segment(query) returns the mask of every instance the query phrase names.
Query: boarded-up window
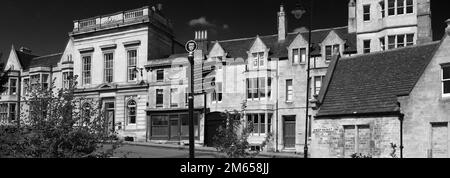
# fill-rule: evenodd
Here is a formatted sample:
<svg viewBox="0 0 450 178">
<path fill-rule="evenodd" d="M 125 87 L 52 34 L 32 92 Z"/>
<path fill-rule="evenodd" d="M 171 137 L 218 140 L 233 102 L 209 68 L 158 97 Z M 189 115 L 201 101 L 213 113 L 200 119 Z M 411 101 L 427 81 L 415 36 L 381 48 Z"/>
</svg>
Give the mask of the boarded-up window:
<svg viewBox="0 0 450 178">
<path fill-rule="evenodd" d="M 371 154 L 371 148 L 370 144 L 371 140 L 371 135 L 370 126 L 368 125 L 347 125 L 349 126 L 344 126 L 344 149 L 343 147 L 344 154 L 343 154 L 345 158 L 349 158 L 354 154 L 361 154 L 365 156 L 370 156 Z"/>
<path fill-rule="evenodd" d="M 446 122 L 442 123 L 432 123 L 431 126 L 432 127 L 431 132 L 431 153 L 430 157 L 435 158 L 448 158 L 448 124 L 449 123 Z"/>
</svg>

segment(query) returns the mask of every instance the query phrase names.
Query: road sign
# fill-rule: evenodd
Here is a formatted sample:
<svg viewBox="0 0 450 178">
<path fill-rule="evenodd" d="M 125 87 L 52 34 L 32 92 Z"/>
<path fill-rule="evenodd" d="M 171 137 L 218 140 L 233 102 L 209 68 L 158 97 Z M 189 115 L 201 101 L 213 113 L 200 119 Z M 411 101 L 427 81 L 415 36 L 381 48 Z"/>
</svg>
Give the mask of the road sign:
<svg viewBox="0 0 450 178">
<path fill-rule="evenodd" d="M 193 53 L 198 47 L 197 43 L 193 40 L 191 40 L 187 42 L 185 46 L 186 51 L 190 53 Z"/>
<path fill-rule="evenodd" d="M 206 62 L 199 62 L 194 64 L 194 93 L 197 94 L 201 94 L 206 92 L 210 93 L 211 92 L 215 89 L 215 74 L 216 62 L 214 61 L 208 62 L 204 61 Z"/>
</svg>

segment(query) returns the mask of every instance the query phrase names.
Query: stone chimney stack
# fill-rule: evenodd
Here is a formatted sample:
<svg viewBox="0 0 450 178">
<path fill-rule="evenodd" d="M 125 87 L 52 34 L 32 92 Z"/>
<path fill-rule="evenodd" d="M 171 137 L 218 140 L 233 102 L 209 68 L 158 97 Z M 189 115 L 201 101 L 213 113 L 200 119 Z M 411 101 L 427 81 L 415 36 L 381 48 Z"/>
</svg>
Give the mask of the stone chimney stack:
<svg viewBox="0 0 450 178">
<path fill-rule="evenodd" d="M 433 40 L 432 30 L 431 17 L 431 13 L 430 0 L 417 0 L 417 21 L 418 25 L 417 44 L 421 44 L 425 43 L 430 42 Z"/>
<path fill-rule="evenodd" d="M 286 38 L 287 25 L 286 16 L 283 5 L 280 5 L 280 11 L 278 13 L 278 41 L 284 41 Z"/>
<path fill-rule="evenodd" d="M 202 50 L 202 53 L 205 55 L 208 49 L 208 31 L 206 30 L 201 30 L 199 31 L 195 31 L 195 36 L 194 40 L 197 42 L 198 46 L 198 50 Z"/>
<path fill-rule="evenodd" d="M 357 29 L 356 12 L 356 5 L 355 0 L 350 0 L 349 4 L 348 5 L 348 33 L 356 33 Z"/>
</svg>

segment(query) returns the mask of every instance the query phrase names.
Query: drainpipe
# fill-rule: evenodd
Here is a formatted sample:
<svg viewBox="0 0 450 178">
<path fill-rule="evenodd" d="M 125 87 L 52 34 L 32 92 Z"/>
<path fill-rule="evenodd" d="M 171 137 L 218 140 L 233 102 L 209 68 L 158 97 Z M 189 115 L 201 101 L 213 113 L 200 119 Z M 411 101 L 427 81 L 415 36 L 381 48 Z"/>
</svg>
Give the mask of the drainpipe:
<svg viewBox="0 0 450 178">
<path fill-rule="evenodd" d="M 400 158 L 403 158 L 403 147 L 404 149 L 403 142 L 403 128 L 404 114 L 400 113 L 399 119 L 400 123 Z"/>
<path fill-rule="evenodd" d="M 398 112 L 398 118 L 400 122 L 400 158 L 403 158 L 403 147 L 404 149 L 403 142 L 403 128 L 404 116 L 406 116 L 402 113 L 401 112 L 401 106 L 400 102 L 397 102 L 397 105 L 396 112 Z"/>
</svg>

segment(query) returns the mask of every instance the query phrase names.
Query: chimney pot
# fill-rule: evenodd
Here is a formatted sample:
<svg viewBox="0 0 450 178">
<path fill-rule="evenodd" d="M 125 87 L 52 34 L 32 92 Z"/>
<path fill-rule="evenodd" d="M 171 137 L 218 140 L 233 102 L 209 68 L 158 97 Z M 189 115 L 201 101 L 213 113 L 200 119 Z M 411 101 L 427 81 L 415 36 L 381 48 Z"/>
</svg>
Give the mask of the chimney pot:
<svg viewBox="0 0 450 178">
<path fill-rule="evenodd" d="M 447 35 L 449 35 L 450 37 L 450 19 L 447 19 L 446 22 L 447 25 L 446 30 Z"/>
<path fill-rule="evenodd" d="M 158 11 L 162 11 L 163 7 L 164 6 L 160 3 L 158 3 L 157 6 Z"/>
</svg>

